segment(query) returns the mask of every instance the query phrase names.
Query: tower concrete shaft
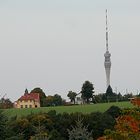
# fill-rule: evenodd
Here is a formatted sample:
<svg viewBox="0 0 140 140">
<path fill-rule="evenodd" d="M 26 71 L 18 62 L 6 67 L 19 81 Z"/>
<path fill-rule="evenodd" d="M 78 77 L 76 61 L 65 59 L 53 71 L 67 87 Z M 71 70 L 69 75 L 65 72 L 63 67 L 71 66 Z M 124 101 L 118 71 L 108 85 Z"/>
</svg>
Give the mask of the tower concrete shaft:
<svg viewBox="0 0 140 140">
<path fill-rule="evenodd" d="M 106 51 L 104 55 L 105 59 L 104 66 L 105 66 L 106 76 L 106 81 L 107 89 L 110 84 L 110 77 L 111 63 L 111 59 L 110 61 L 111 54 L 109 53 L 108 42 L 108 30 L 107 17 L 107 9 L 106 12 Z"/>
<path fill-rule="evenodd" d="M 110 84 L 110 74 L 111 66 L 111 62 L 110 58 L 111 54 L 110 55 L 109 51 L 106 51 L 105 55 L 104 53 L 105 58 L 104 67 L 105 65 L 106 77 L 106 81 L 107 89 Z"/>
</svg>

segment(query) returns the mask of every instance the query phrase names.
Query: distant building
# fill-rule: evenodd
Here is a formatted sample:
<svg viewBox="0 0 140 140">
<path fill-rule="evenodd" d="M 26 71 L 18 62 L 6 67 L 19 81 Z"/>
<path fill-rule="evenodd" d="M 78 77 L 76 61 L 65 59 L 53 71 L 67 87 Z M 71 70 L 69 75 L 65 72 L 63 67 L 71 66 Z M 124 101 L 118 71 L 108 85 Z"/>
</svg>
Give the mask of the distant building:
<svg viewBox="0 0 140 140">
<path fill-rule="evenodd" d="M 75 100 L 75 104 L 83 104 L 83 99 L 80 97 L 76 97 Z"/>
<path fill-rule="evenodd" d="M 35 108 L 40 107 L 40 100 L 39 93 L 28 93 L 24 92 L 26 93 L 22 96 L 16 101 L 14 106 L 16 107 L 14 108 Z"/>
</svg>

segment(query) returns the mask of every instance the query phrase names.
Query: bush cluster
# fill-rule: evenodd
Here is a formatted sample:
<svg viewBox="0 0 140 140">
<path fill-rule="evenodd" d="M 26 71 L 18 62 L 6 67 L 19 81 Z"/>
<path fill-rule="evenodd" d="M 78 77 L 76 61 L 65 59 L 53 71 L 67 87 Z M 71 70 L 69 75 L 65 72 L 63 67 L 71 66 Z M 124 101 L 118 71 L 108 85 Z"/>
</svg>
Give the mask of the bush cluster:
<svg viewBox="0 0 140 140">
<path fill-rule="evenodd" d="M 59 114 L 61 113 L 56 113 L 56 111 L 50 111 L 47 113 L 31 114 L 25 117 L 17 118 L 16 116 L 9 119 L 9 120 L 5 118 L 2 112 L 0 114 L 0 133 L 2 134 L 2 138 L 1 136 L 0 139 L 5 140 L 17 140 L 15 139 L 22 140 L 66 140 L 70 139 L 70 134 L 75 133 L 76 130 L 86 131 L 89 136 L 93 138 L 94 139 L 96 139 L 104 134 L 105 129 L 113 129 L 116 121 L 115 122 L 115 117 L 119 115 L 120 110 L 116 107 L 112 107 L 107 111 L 103 113 L 98 112 L 94 112 L 89 114 L 75 113 L 67 114 L 69 113 L 65 113 Z M 80 129 L 76 127 L 79 116 L 82 120 L 82 122 L 81 126 L 84 126 L 80 128 Z M 83 128 L 84 130 L 81 129 Z"/>
</svg>

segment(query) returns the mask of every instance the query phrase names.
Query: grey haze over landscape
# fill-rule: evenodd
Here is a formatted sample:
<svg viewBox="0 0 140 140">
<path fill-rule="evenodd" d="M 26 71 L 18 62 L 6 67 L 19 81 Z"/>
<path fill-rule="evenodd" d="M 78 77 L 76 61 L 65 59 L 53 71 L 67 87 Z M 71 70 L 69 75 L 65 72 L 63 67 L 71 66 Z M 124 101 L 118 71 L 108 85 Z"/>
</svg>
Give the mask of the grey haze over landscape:
<svg viewBox="0 0 140 140">
<path fill-rule="evenodd" d="M 9 98 L 13 101 L 17 100 L 24 92 L 27 87 L 29 91 L 36 87 L 40 87 L 45 91 L 46 95 L 60 94 L 63 98 L 67 99 L 67 94 L 69 90 L 80 92 L 83 83 L 87 80 L 91 81 L 94 85 L 96 93 L 101 93 L 106 91 L 106 79 L 104 65 L 104 54 L 106 50 L 105 41 L 105 9 L 108 9 L 109 41 L 109 51 L 111 54 L 111 60 L 112 64 L 111 69 L 111 85 L 114 91 L 115 89 L 125 95 L 126 91 L 135 93 L 140 92 L 140 46 L 140 0 L 118 0 L 116 1 L 110 0 L 44 0 L 0 0 L 0 94 L 4 95 L 6 93 L 8 98 Z"/>
</svg>

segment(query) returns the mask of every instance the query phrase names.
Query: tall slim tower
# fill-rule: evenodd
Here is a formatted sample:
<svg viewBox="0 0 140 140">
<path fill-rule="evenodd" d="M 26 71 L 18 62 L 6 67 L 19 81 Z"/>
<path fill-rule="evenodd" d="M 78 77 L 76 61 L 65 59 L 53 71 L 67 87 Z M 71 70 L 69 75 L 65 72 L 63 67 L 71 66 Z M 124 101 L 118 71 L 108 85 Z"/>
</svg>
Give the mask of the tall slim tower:
<svg viewBox="0 0 140 140">
<path fill-rule="evenodd" d="M 105 59 L 104 66 L 105 66 L 106 76 L 106 81 L 107 89 L 110 84 L 110 75 L 111 63 L 111 59 L 110 61 L 111 54 L 109 53 L 108 42 L 108 28 L 107 15 L 107 9 L 106 12 L 106 51 L 104 55 Z"/>
</svg>

